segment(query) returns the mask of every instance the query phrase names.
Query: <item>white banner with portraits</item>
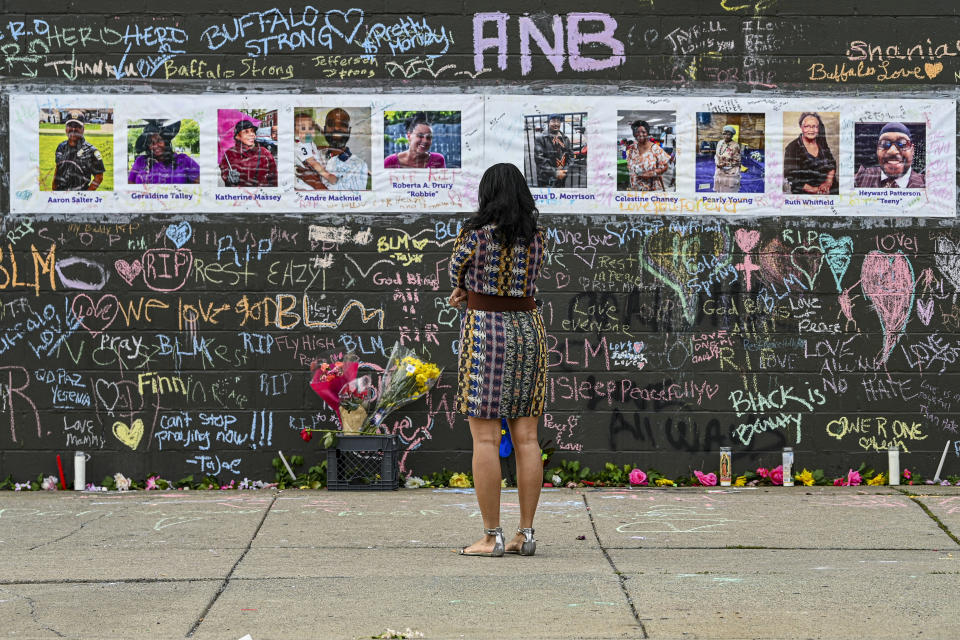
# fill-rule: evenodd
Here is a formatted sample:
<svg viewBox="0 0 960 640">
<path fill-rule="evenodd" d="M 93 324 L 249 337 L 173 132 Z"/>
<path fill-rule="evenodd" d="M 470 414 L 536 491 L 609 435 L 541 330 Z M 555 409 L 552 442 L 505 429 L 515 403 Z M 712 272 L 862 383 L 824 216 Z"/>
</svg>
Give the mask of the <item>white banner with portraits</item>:
<svg viewBox="0 0 960 640">
<path fill-rule="evenodd" d="M 16 213 L 216 211 L 419 212 L 461 212 L 475 209 L 478 182 L 486 166 L 505 161 L 521 168 L 542 213 L 840 216 L 954 216 L 956 199 L 955 104 L 952 100 L 929 100 L 749 97 L 744 98 L 445 94 L 395 94 L 331 95 L 16 95 L 11 97 L 11 210 Z"/>
</svg>

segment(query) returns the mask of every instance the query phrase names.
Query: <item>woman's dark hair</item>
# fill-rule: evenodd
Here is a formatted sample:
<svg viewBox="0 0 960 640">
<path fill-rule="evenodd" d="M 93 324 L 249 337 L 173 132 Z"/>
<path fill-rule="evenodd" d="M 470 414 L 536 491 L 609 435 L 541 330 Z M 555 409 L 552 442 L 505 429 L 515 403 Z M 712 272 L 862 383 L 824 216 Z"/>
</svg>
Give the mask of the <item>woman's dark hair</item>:
<svg viewBox="0 0 960 640">
<path fill-rule="evenodd" d="M 414 130 L 417 125 L 422 124 L 432 127 L 432 126 L 428 119 L 426 112 L 417 112 L 405 119 L 405 130 L 408 135 Z"/>
<path fill-rule="evenodd" d="M 642 126 L 646 131 L 649 136 L 650 128 L 647 122 L 643 120 L 636 120 L 630 124 L 632 134 L 636 137 L 636 129 Z"/>
<path fill-rule="evenodd" d="M 813 117 L 817 119 L 819 125 L 816 140 L 818 146 L 832 156 L 825 134 L 825 127 L 820 115 L 816 112 L 803 112 L 798 120 L 798 124 L 801 128 L 804 120 L 809 117 Z"/>
<path fill-rule="evenodd" d="M 517 243 L 528 245 L 535 236 L 539 214 L 533 197 L 522 173 L 515 165 L 508 163 L 499 163 L 487 168 L 480 181 L 478 190 L 479 208 L 464 224 L 467 230 L 476 230 L 490 224 L 496 224 L 496 233 L 500 242 L 506 246 L 512 246 Z"/>
</svg>

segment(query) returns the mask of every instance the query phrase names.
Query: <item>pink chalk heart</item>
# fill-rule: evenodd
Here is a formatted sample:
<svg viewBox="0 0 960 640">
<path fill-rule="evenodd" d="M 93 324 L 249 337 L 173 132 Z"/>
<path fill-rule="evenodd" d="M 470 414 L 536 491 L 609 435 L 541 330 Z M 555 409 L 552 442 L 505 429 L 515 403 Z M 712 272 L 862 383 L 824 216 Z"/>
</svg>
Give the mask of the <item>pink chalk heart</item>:
<svg viewBox="0 0 960 640">
<path fill-rule="evenodd" d="M 872 251 L 864 257 L 861 274 L 861 286 L 865 295 L 873 304 L 881 323 L 884 336 L 884 345 L 880 356 L 882 361 L 886 361 L 904 331 L 913 306 L 915 281 L 911 263 L 903 253 L 889 254 L 878 251 Z"/>
<path fill-rule="evenodd" d="M 759 243 L 760 237 L 759 231 L 755 230 L 738 229 L 735 233 L 735 240 L 740 249 L 745 252 L 749 252 Z"/>
<path fill-rule="evenodd" d="M 114 321 L 119 311 L 119 302 L 114 294 L 106 294 L 100 297 L 95 303 L 92 298 L 86 294 L 82 293 L 75 296 L 71 305 L 71 311 L 85 329 L 95 336 L 106 330 Z"/>
<path fill-rule="evenodd" d="M 133 281 L 139 276 L 142 271 L 142 265 L 139 260 L 135 260 L 131 263 L 121 259 L 117 259 L 114 264 L 115 269 L 120 276 L 126 281 L 128 285 L 132 285 Z"/>
</svg>

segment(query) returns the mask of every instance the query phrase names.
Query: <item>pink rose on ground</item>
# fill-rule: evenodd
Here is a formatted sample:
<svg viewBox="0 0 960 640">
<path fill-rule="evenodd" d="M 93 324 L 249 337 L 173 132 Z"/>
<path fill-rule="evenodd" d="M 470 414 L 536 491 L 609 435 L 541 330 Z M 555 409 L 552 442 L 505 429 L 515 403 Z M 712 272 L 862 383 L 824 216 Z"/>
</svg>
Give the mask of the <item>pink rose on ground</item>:
<svg viewBox="0 0 960 640">
<path fill-rule="evenodd" d="M 858 486 L 862 484 L 862 479 L 859 473 L 851 469 L 848 473 L 845 485 L 849 486 Z"/>
<path fill-rule="evenodd" d="M 770 481 L 775 485 L 782 486 L 783 482 L 783 468 L 781 464 L 770 471 L 769 476 Z"/>
<path fill-rule="evenodd" d="M 717 482 L 716 474 L 712 473 L 704 474 L 700 471 L 696 470 L 694 474 L 698 481 L 702 486 L 716 486 Z"/>
<path fill-rule="evenodd" d="M 833 483 L 834 486 L 844 486 L 844 479 L 842 478 L 836 478 Z"/>
<path fill-rule="evenodd" d="M 769 470 L 765 468 L 759 467 L 761 468 L 757 468 L 756 473 L 762 478 L 767 478 L 769 475 Z"/>
<path fill-rule="evenodd" d="M 629 477 L 629 481 L 631 485 L 639 485 L 644 486 L 648 484 L 648 480 L 645 472 L 637 468 L 635 468 L 630 472 Z"/>
</svg>

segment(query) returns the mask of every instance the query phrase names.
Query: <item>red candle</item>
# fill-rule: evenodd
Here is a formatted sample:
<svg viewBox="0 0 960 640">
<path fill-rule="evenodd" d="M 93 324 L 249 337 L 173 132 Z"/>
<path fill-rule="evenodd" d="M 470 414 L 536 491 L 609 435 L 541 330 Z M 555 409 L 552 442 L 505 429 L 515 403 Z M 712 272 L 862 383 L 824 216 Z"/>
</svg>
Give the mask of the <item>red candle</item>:
<svg viewBox="0 0 960 640">
<path fill-rule="evenodd" d="M 60 489 L 65 491 L 66 486 L 64 474 L 62 465 L 61 456 L 57 453 L 57 462 L 59 471 L 60 483 Z"/>
</svg>

